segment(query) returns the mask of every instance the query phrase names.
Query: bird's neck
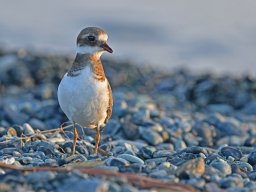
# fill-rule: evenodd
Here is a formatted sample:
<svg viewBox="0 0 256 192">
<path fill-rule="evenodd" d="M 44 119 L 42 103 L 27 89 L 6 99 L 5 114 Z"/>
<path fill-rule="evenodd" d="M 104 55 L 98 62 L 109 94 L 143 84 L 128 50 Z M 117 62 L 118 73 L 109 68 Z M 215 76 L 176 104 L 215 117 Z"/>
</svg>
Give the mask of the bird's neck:
<svg viewBox="0 0 256 192">
<path fill-rule="evenodd" d="M 104 81 L 106 77 L 105 76 L 104 70 L 101 62 L 100 57 L 98 54 L 82 54 L 78 53 L 72 65 L 72 66 L 68 72 L 68 76 L 78 76 L 84 68 L 89 67 L 90 67 L 95 79 L 102 81 Z"/>
</svg>

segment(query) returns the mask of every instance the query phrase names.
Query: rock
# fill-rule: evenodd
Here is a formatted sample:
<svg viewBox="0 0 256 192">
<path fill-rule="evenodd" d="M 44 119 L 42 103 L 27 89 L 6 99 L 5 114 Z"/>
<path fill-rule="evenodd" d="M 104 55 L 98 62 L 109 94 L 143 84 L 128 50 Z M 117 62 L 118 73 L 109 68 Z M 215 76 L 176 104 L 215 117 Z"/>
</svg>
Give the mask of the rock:
<svg viewBox="0 0 256 192">
<path fill-rule="evenodd" d="M 256 163 L 256 151 L 254 151 L 250 153 L 248 157 L 248 163 L 252 165 L 253 167 Z"/>
<path fill-rule="evenodd" d="M 21 163 L 27 165 L 27 164 L 31 164 L 33 160 L 32 157 L 22 157 L 20 161 Z"/>
<path fill-rule="evenodd" d="M 142 147 L 139 151 L 138 153 L 140 157 L 144 158 L 145 159 L 149 159 L 153 157 L 153 154 L 156 150 L 156 148 L 152 146 L 144 146 L 146 147 Z"/>
<path fill-rule="evenodd" d="M 213 160 L 210 164 L 210 166 L 211 166 L 217 169 L 226 176 L 231 174 L 232 172 L 231 166 L 224 160 L 219 158 L 217 158 Z"/>
<path fill-rule="evenodd" d="M 132 122 L 130 118 L 128 120 L 126 117 L 126 119 L 122 125 L 122 130 L 127 139 L 134 140 L 138 139 L 140 136 L 139 127 L 135 124 Z"/>
<path fill-rule="evenodd" d="M 147 128 L 140 128 L 140 134 L 143 140 L 144 139 L 148 144 L 153 145 L 157 145 L 161 143 L 163 143 L 163 139 L 160 134 L 154 131 L 146 129 Z"/>
<path fill-rule="evenodd" d="M 214 138 L 216 137 L 216 132 L 214 126 L 212 126 L 205 122 L 198 122 L 193 126 L 192 131 L 192 132 L 202 138 L 203 139 L 199 140 L 199 145 L 202 146 L 206 146 L 210 147 L 213 146 L 214 142 Z"/>
<path fill-rule="evenodd" d="M 256 113 L 256 101 L 252 101 L 252 102 L 247 103 L 243 109 L 243 112 L 249 115 L 255 115 Z"/>
<path fill-rule="evenodd" d="M 106 125 L 104 129 L 104 131 L 112 136 L 113 136 L 120 130 L 121 126 L 121 125 L 118 120 L 112 119 L 110 119 L 108 123 Z"/>
<path fill-rule="evenodd" d="M 221 188 L 230 189 L 231 187 L 238 188 L 243 188 L 244 184 L 243 183 L 243 179 L 237 175 L 238 176 L 229 176 L 220 180 L 219 185 Z"/>
<path fill-rule="evenodd" d="M 33 135 L 35 133 L 33 129 L 30 124 L 26 123 L 24 124 L 23 125 L 24 134 L 26 135 Z"/>
<path fill-rule="evenodd" d="M 29 122 L 30 125 L 36 129 L 43 130 L 47 129 L 46 128 L 45 124 L 40 120 L 36 119 L 37 118 L 32 118 Z"/>
<path fill-rule="evenodd" d="M 167 177 L 168 174 L 167 173 L 165 170 L 156 170 L 152 171 L 149 175 L 151 177 L 159 179 L 163 179 Z"/>
<path fill-rule="evenodd" d="M 147 159 L 145 162 L 145 164 L 149 164 L 153 162 L 154 162 L 155 165 L 159 165 L 164 162 L 166 162 L 167 158 L 168 157 L 160 157 L 162 158 L 157 158 Z"/>
<path fill-rule="evenodd" d="M 119 155 L 116 157 L 124 159 L 130 162 L 131 163 L 135 163 L 143 165 L 144 163 L 145 162 L 141 159 L 135 156 L 127 154 L 123 154 Z"/>
<path fill-rule="evenodd" d="M 178 177 L 182 178 L 190 176 L 199 177 L 203 175 L 205 171 L 205 163 L 203 158 L 195 158 L 197 159 L 193 159 L 186 162 L 177 168 L 176 173 L 175 173 Z"/>
<path fill-rule="evenodd" d="M 86 191 L 96 192 L 100 191 L 101 192 L 107 192 L 108 190 L 108 182 L 104 182 L 98 179 L 94 179 L 80 180 L 78 179 L 74 180 L 73 178 L 71 186 L 70 182 L 65 182 L 57 188 L 56 192 L 71 191 L 84 191 L 86 188 Z"/>
<path fill-rule="evenodd" d="M 230 146 L 221 148 L 220 152 L 220 156 L 221 155 L 227 159 L 228 159 L 229 156 L 233 157 L 235 161 L 236 160 L 240 160 L 242 156 L 242 153 L 237 149 L 233 147 L 228 147 Z"/>
<path fill-rule="evenodd" d="M 28 181 L 30 184 L 34 184 L 38 183 L 39 179 L 41 183 L 49 182 L 55 179 L 56 177 L 56 173 L 47 171 L 43 171 L 45 172 L 36 172 L 32 173 L 34 172 L 29 173 L 26 177 Z"/>
<path fill-rule="evenodd" d="M 154 158 L 165 157 L 170 157 L 172 154 L 173 153 L 168 150 L 158 150 L 154 152 L 153 155 Z"/>
<path fill-rule="evenodd" d="M 15 129 L 11 127 L 11 128 L 8 129 L 7 133 L 8 135 L 13 137 L 18 135 L 17 134 L 17 133 Z"/>
<path fill-rule="evenodd" d="M 109 165 L 112 166 L 118 167 L 121 168 L 129 165 L 130 163 L 126 160 L 122 158 L 112 158 L 110 161 Z"/>
<path fill-rule="evenodd" d="M 5 114 L 7 118 L 7 120 L 8 120 L 13 124 L 17 124 L 19 125 L 24 123 L 28 121 L 29 117 L 29 116 L 23 113 L 19 112 L 16 106 L 12 105 L 5 105 L 3 109 Z"/>
</svg>

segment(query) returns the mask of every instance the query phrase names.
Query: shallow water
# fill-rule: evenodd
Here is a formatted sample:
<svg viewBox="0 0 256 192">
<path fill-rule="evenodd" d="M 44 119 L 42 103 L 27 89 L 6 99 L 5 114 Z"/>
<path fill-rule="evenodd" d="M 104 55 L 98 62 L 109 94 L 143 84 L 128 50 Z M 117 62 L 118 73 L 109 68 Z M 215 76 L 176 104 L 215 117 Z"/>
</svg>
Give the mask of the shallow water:
<svg viewBox="0 0 256 192">
<path fill-rule="evenodd" d="M 108 32 L 109 36 L 109 43 L 114 50 L 114 55 L 105 54 L 105 57 L 126 59 L 141 64 L 147 64 L 155 66 L 165 70 L 170 70 L 174 67 L 183 66 L 194 70 L 195 72 L 205 70 L 238 74 L 242 74 L 245 72 L 256 74 L 256 57 L 255 53 L 256 47 L 256 14 L 255 10 L 256 6 L 256 1 L 247 1 L 247 3 L 240 1 L 234 0 L 207 2 L 203 0 L 189 1 L 160 1 L 162 2 L 144 0 L 138 1 L 133 0 L 127 1 L 110 0 L 108 1 L 93 1 L 77 0 L 70 3 L 59 0 L 51 1 L 39 1 L 28 0 L 26 1 L 2 1 L 0 9 L 0 47 L 16 48 L 19 47 L 48 52 L 70 54 L 75 54 L 75 42 L 76 36 L 83 27 L 90 26 L 100 26 Z"/>
</svg>

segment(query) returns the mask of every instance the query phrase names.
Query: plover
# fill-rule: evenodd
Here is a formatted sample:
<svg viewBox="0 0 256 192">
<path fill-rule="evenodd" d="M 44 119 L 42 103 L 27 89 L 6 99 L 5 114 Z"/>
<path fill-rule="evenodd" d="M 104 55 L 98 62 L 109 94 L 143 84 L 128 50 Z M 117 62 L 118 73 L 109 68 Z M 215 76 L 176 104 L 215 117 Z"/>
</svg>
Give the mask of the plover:
<svg viewBox="0 0 256 192">
<path fill-rule="evenodd" d="M 74 133 L 73 146 L 73 156 L 75 153 L 78 134 L 76 128 L 76 124 L 79 124 L 80 126 L 92 129 L 96 128 L 95 149 L 95 153 L 97 153 L 101 137 L 99 133 L 108 121 L 112 113 L 112 108 L 113 104 L 111 87 L 105 75 L 103 67 L 100 58 L 104 51 L 111 53 L 114 51 L 108 46 L 107 42 L 108 36 L 106 32 L 99 28 L 95 27 L 89 27 L 82 30 L 77 37 L 77 54 L 73 63 L 69 71 L 65 74 L 58 87 L 58 99 L 60 107 L 68 118 L 73 124 Z"/>
</svg>

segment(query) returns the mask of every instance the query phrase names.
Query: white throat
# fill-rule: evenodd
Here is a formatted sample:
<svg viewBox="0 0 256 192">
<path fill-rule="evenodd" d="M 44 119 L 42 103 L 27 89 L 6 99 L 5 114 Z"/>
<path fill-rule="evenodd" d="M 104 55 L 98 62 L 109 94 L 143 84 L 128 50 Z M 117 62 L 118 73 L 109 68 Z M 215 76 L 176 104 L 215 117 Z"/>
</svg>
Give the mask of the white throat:
<svg viewBox="0 0 256 192">
<path fill-rule="evenodd" d="M 78 45 L 76 49 L 76 53 L 79 54 L 86 54 L 95 55 L 99 57 L 103 54 L 104 50 L 102 48 L 98 47 L 94 46 L 96 47 L 88 46 L 80 46 Z"/>
</svg>

